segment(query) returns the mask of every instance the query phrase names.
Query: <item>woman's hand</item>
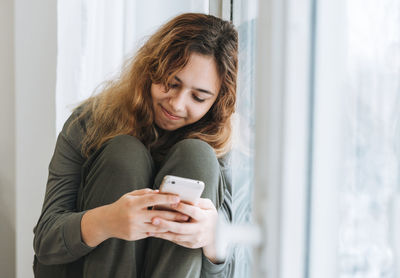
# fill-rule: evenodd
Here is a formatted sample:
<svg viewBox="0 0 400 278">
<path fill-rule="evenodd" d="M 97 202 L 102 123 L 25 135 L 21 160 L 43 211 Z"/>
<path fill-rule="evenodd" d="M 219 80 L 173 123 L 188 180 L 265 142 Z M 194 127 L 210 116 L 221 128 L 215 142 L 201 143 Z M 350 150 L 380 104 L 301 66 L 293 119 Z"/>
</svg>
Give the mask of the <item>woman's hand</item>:
<svg viewBox="0 0 400 278">
<path fill-rule="evenodd" d="M 215 232 L 218 216 L 217 210 L 211 200 L 207 199 L 201 198 L 197 206 L 180 203 L 172 208 L 183 214 L 190 216 L 190 220 L 184 223 L 180 223 L 173 221 L 162 219 L 157 217 L 153 219 L 152 223 L 155 227 L 159 227 L 161 231 L 148 233 L 151 236 L 156 237 L 171 241 L 179 245 L 189 248 L 203 248 L 204 255 L 212 261 L 216 263 L 215 236 Z"/>
<path fill-rule="evenodd" d="M 148 237 L 148 233 L 165 232 L 164 228 L 155 226 L 151 224 L 153 218 L 162 219 L 165 221 L 187 221 L 189 217 L 178 212 L 157 210 L 149 210 L 147 208 L 155 205 L 176 204 L 180 201 L 178 196 L 159 193 L 157 190 L 145 189 L 130 192 L 124 195 L 114 203 L 90 210 L 83 215 L 81 223 L 82 240 L 88 245 L 93 247 L 105 240 L 112 237 L 132 241 Z"/>
</svg>

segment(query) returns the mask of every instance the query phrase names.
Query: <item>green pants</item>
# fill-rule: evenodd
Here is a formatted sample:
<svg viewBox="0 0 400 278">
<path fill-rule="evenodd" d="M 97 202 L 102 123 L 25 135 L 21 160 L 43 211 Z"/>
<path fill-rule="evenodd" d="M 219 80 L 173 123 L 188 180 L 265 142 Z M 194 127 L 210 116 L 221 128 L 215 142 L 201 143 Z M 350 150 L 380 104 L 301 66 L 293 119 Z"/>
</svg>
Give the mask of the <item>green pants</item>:
<svg viewBox="0 0 400 278">
<path fill-rule="evenodd" d="M 82 175 L 82 182 L 77 204 L 78 210 L 83 211 L 114 202 L 127 192 L 148 187 L 158 188 L 165 175 L 173 175 L 205 181 L 205 187 L 202 197 L 211 199 L 218 209 L 222 204 L 224 188 L 218 161 L 211 147 L 203 141 L 194 139 L 185 139 L 173 146 L 162 163 L 157 173 L 153 161 L 149 152 L 140 141 L 131 136 L 121 135 L 110 140 L 90 157 L 84 165 Z M 202 250 L 185 248 L 169 241 L 155 238 L 149 238 L 136 241 L 129 241 L 113 238 L 103 242 L 81 260 L 76 266 L 82 268 L 83 277 L 116 277 L 200 277 L 202 265 Z"/>
</svg>

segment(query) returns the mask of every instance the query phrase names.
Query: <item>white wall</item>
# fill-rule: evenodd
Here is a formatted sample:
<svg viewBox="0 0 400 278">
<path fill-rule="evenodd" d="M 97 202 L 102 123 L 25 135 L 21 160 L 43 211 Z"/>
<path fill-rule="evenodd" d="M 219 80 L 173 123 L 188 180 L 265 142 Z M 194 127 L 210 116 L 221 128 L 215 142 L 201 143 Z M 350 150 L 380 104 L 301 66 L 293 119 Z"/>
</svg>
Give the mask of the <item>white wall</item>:
<svg viewBox="0 0 400 278">
<path fill-rule="evenodd" d="M 15 277 L 15 271 L 15 205 L 15 146 L 14 125 L 15 121 L 14 112 L 15 112 L 14 105 L 15 101 L 14 96 L 14 68 L 13 57 L 14 53 L 13 49 L 14 43 L 13 29 L 14 25 L 13 6 L 13 0 L 2 0 L 0 3 L 0 67 L 0 128 L 1 132 L 0 155 L 0 277 Z"/>
<path fill-rule="evenodd" d="M 16 235 L 16 277 L 20 278 L 33 277 L 32 269 L 33 253 L 32 243 L 33 239 L 33 234 L 32 230 L 39 216 L 43 199 L 47 177 L 47 169 L 55 144 L 55 91 L 56 69 L 56 23 L 57 1 L 51 0 L 14 0 L 15 6 L 15 112 L 15 136 L 16 148 L 15 165 Z"/>
</svg>

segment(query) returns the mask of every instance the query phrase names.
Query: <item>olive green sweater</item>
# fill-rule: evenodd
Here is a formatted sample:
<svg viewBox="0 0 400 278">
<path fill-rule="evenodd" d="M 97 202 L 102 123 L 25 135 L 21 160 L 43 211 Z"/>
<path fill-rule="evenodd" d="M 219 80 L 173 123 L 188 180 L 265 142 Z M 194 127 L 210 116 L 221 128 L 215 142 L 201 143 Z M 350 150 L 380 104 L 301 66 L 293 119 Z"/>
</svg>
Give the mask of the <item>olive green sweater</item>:
<svg viewBox="0 0 400 278">
<path fill-rule="evenodd" d="M 78 211 L 77 204 L 78 193 L 82 177 L 82 167 L 86 159 L 81 153 L 81 142 L 85 132 L 85 124 L 84 120 L 72 122 L 79 115 L 77 109 L 66 122 L 57 139 L 54 153 L 49 166 L 49 173 L 44 202 L 41 214 L 37 224 L 34 228 L 34 249 L 35 253 L 34 270 L 45 265 L 57 265 L 63 269 L 64 273 L 74 273 L 74 261 L 79 260 L 94 249 L 83 242 L 81 236 L 81 220 L 85 211 Z M 233 277 L 234 259 L 231 253 L 222 264 L 214 264 L 203 256 L 202 271 L 202 277 Z M 232 220 L 232 197 L 231 176 L 227 163 L 228 159 L 219 159 L 220 164 L 226 184 L 223 203 L 219 211 L 230 223 Z"/>
</svg>

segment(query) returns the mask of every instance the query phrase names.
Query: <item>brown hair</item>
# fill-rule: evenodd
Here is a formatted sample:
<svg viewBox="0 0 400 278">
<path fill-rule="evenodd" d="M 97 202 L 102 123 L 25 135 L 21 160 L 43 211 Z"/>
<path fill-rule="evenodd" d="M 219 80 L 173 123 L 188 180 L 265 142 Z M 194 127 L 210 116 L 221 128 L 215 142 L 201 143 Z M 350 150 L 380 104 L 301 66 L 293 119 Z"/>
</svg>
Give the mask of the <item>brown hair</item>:
<svg viewBox="0 0 400 278">
<path fill-rule="evenodd" d="M 237 32 L 231 23 L 210 15 L 191 13 L 187 13 L 175 17 L 164 25 L 154 34 L 148 40 L 139 50 L 133 59 L 127 60 L 118 79 L 106 82 L 100 93 L 87 99 L 78 108 L 83 109 L 78 119 L 91 115 L 86 123 L 86 134 L 82 143 L 82 152 L 86 157 L 96 150 L 106 141 L 120 134 L 127 134 L 137 137 L 143 144 L 154 152 L 162 153 L 179 140 L 186 138 L 197 138 L 209 143 L 219 157 L 226 153 L 230 149 L 231 127 L 231 116 L 235 110 L 237 70 L 238 66 L 237 55 L 238 43 Z M 168 90 L 169 80 L 177 73 L 184 68 L 192 52 L 213 57 L 216 63 L 221 82 L 221 87 L 215 102 L 207 113 L 197 122 L 179 129 L 172 132 L 164 132 L 155 126 L 152 105 L 150 89 L 152 83 L 164 84 Z"/>
</svg>

